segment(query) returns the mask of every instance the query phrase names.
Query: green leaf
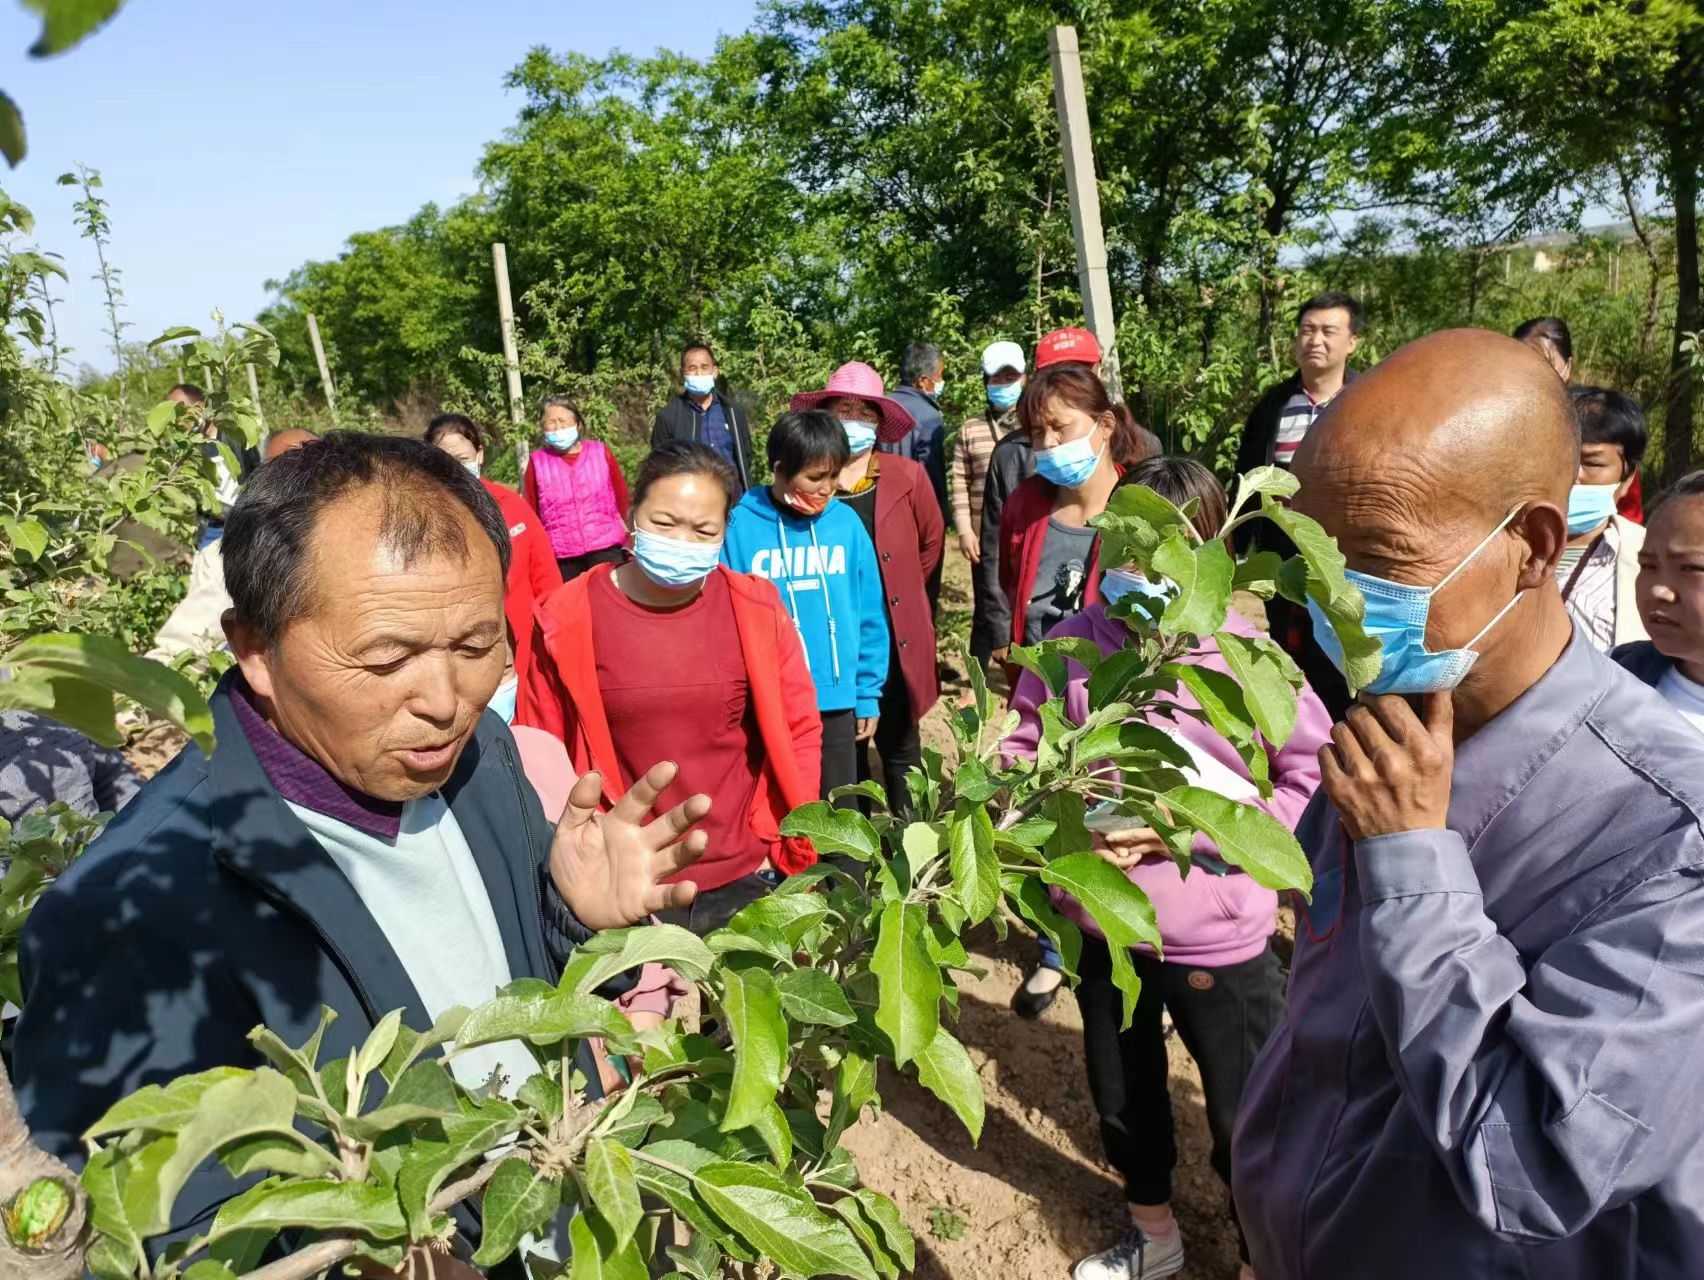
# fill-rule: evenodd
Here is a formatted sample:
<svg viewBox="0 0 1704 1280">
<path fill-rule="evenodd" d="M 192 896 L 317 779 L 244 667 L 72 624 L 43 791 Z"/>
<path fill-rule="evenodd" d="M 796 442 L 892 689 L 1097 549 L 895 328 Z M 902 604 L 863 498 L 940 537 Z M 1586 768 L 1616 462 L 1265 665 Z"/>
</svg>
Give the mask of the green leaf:
<svg viewBox="0 0 1704 1280">
<path fill-rule="evenodd" d="M 1278 647 L 1271 642 L 1250 639 L 1222 630 L 1215 637 L 1221 654 L 1241 686 L 1246 708 L 1264 739 L 1275 749 L 1282 748 L 1293 732 L 1297 716 L 1297 696 L 1288 679 L 1285 667 L 1268 652 Z"/>
<path fill-rule="evenodd" d="M 122 5 L 123 0 L 24 0 L 25 5 L 41 16 L 43 21 L 41 33 L 29 50 L 31 57 L 42 58 L 62 53 L 72 48 L 112 18 Z"/>
<path fill-rule="evenodd" d="M 1235 565 L 1223 542 L 1215 539 L 1193 548 L 1185 537 L 1174 534 L 1157 549 L 1152 559 L 1152 569 L 1177 584 L 1179 594 L 1167 604 L 1158 627 L 1165 636 L 1189 635 L 1204 636 L 1217 632 L 1223 626 L 1229 602 Z"/>
<path fill-rule="evenodd" d="M 834 804 L 853 799 L 867 799 L 878 805 L 884 812 L 887 808 L 887 798 L 885 790 L 879 782 L 868 780 L 843 785 L 835 788 L 830 792 L 829 801 Z"/>
<path fill-rule="evenodd" d="M 756 1249 L 759 1255 L 774 1262 L 785 1272 L 805 1277 L 844 1276 L 859 1280 L 878 1280 L 871 1263 L 847 1225 L 825 1215 L 808 1195 L 762 1166 L 715 1162 L 698 1169 L 694 1179 L 699 1194 L 710 1209 Z"/>
<path fill-rule="evenodd" d="M 1106 513 L 1113 518 L 1134 516 L 1145 522 L 1161 535 L 1190 526 L 1189 518 L 1178 506 L 1149 486 L 1138 484 L 1127 484 L 1119 487 L 1109 500 Z M 1123 560 L 1106 560 L 1109 566 L 1127 563 Z"/>
<path fill-rule="evenodd" d="M 998 792 L 1000 784 L 990 776 L 982 762 L 974 757 L 963 760 L 953 778 L 954 793 L 957 799 L 975 804 L 983 804 Z"/>
<path fill-rule="evenodd" d="M 657 1197 L 688 1224 L 696 1235 L 712 1239 L 725 1251 L 741 1261 L 754 1261 L 754 1255 L 724 1226 L 713 1218 L 698 1197 L 689 1177 L 637 1157 L 634 1168 L 636 1181 L 643 1194 Z M 672 1165 L 691 1171 L 717 1161 L 714 1153 L 690 1143 L 670 1140 L 651 1144 L 643 1149 Z"/>
<path fill-rule="evenodd" d="M 1047 797 L 1041 809 L 1041 816 L 1052 822 L 1054 828 L 1045 843 L 1045 850 L 1051 859 L 1092 849 L 1092 841 L 1084 823 L 1085 803 L 1082 796 L 1074 792 L 1058 791 Z"/>
<path fill-rule="evenodd" d="M 914 1241 L 897 1208 L 888 1197 L 868 1188 L 859 1188 L 854 1193 L 854 1198 L 880 1232 L 886 1246 L 898 1259 L 905 1273 L 914 1270 L 916 1265 Z"/>
<path fill-rule="evenodd" d="M 791 967 L 794 963 L 794 948 L 780 931 L 765 925 L 749 924 L 745 929 L 721 928 L 713 931 L 704 938 L 710 950 L 718 956 L 724 956 L 732 952 L 749 952 L 765 956 L 784 966 Z"/>
<path fill-rule="evenodd" d="M 1266 494 L 1270 494 L 1277 498 L 1287 498 L 1299 491 L 1300 481 L 1289 469 L 1280 466 L 1268 464 L 1250 470 L 1239 478 L 1236 490 L 1236 505 L 1240 507 L 1250 498 Z"/>
<path fill-rule="evenodd" d="M 89 1199 L 91 1224 L 106 1246 L 104 1260 L 91 1253 L 88 1264 L 102 1280 L 107 1280 L 108 1264 L 113 1264 L 111 1270 L 128 1280 L 137 1265 L 144 1257 L 141 1235 L 132 1224 L 121 1190 L 121 1175 L 117 1164 L 121 1158 L 116 1148 L 109 1147 L 97 1151 L 89 1157 L 79 1180 Z"/>
<path fill-rule="evenodd" d="M 1270 600 L 1278 592 L 1278 581 L 1283 562 L 1281 557 L 1275 552 L 1267 550 L 1253 552 L 1245 559 L 1237 563 L 1232 590 L 1246 590 L 1265 600 Z"/>
<path fill-rule="evenodd" d="M 138 1129 L 159 1133 L 176 1133 L 193 1118 L 204 1094 L 216 1084 L 249 1076 L 248 1070 L 232 1067 L 217 1067 L 202 1072 L 177 1078 L 166 1085 L 148 1085 L 122 1099 L 107 1110 L 81 1137 L 84 1142 L 112 1134 Z"/>
<path fill-rule="evenodd" d="M 1062 971 L 1073 980 L 1077 979 L 1082 945 L 1082 934 L 1075 924 L 1057 911 L 1041 879 L 1031 874 L 1008 873 L 1002 876 L 1003 887 L 1018 913 L 1052 942 L 1060 960 Z"/>
<path fill-rule="evenodd" d="M 405 1026 L 400 1028 L 397 1041 L 380 1069 L 381 1077 L 394 1088 L 400 1078 L 408 1073 L 421 1055 L 441 1045 L 452 1042 L 464 1023 L 469 1011 L 463 1006 L 452 1006 L 437 1018 L 426 1033 L 417 1033 Z M 317 1038 L 313 1044 L 317 1055 Z"/>
<path fill-rule="evenodd" d="M 510 1255 L 525 1234 L 541 1229 L 552 1217 L 561 1199 L 561 1180 L 545 1177 L 524 1160 L 512 1157 L 503 1161 L 485 1188 L 481 1210 L 482 1233 L 480 1245 L 473 1258 L 474 1264 L 484 1267 L 494 1266 Z"/>
<path fill-rule="evenodd" d="M 240 1077 L 216 1082 L 203 1093 L 195 1116 L 177 1132 L 175 1147 L 159 1167 L 153 1214 L 135 1225 L 145 1235 L 161 1234 L 170 1224 L 172 1202 L 196 1168 L 225 1144 L 260 1134 L 293 1134 L 297 1089 L 286 1077 L 268 1068 L 261 1068 Z"/>
<path fill-rule="evenodd" d="M 833 1027 L 848 1026 L 855 1022 L 856 1018 L 841 986 L 832 978 L 821 970 L 802 968 L 783 975 L 777 982 L 782 1009 L 793 1021 Z"/>
<path fill-rule="evenodd" d="M 15 168 L 27 153 L 26 131 L 22 115 L 15 101 L 7 94 L 0 92 L 0 155 L 4 155 L 9 166 Z"/>
<path fill-rule="evenodd" d="M 382 1018 L 369 1034 L 357 1055 L 356 1069 L 364 1077 L 370 1074 L 384 1062 L 396 1042 L 401 1024 L 401 1010 L 393 1010 Z"/>
<path fill-rule="evenodd" d="M 1365 605 L 1360 592 L 1348 583 L 1345 573 L 1347 564 L 1334 539 L 1310 518 L 1282 505 L 1270 496 L 1262 496 L 1262 510 L 1295 544 L 1306 566 L 1306 597 L 1315 601 L 1324 612 L 1344 652 L 1345 676 L 1352 693 L 1375 680 L 1382 664 L 1379 642 L 1364 632 Z M 1298 598 L 1289 575 L 1281 572 L 1279 584 L 1285 595 L 1301 604 L 1307 600 Z"/>
<path fill-rule="evenodd" d="M 1109 946 L 1114 949 L 1146 944 L 1158 950 L 1162 941 L 1153 906 L 1144 892 L 1121 871 L 1095 853 L 1079 853 L 1050 862 L 1041 872 L 1041 880 L 1069 892 L 1094 918 Z"/>
<path fill-rule="evenodd" d="M 1165 673 L 1175 676 L 1194 696 L 1212 728 L 1234 746 L 1253 742 L 1255 726 L 1244 697 L 1243 689 L 1234 678 L 1222 672 L 1198 664 L 1174 663 L 1161 668 Z"/>
<path fill-rule="evenodd" d="M 183 1274 L 183 1280 L 237 1280 L 236 1273 L 223 1262 L 209 1258 L 194 1262 Z"/>
<path fill-rule="evenodd" d="M 463 1023 L 455 1041 L 458 1049 L 515 1039 L 543 1046 L 568 1038 L 599 1036 L 620 1045 L 631 1041 L 633 1034 L 631 1023 L 611 1002 L 592 996 L 548 989 L 519 995 L 502 995 L 472 1011 Z"/>
<path fill-rule="evenodd" d="M 566 1280 L 647 1280 L 647 1268 L 636 1241 L 630 1238 L 623 1244 L 618 1244 L 609 1225 L 596 1212 L 588 1212 L 576 1216 L 570 1223 L 571 1258 Z"/>
<path fill-rule="evenodd" d="M 802 836 L 808 838 L 821 855 L 843 854 L 860 861 L 868 861 L 880 852 L 880 839 L 867 819 L 855 811 L 836 808 L 825 802 L 814 802 L 794 810 L 780 823 L 780 834 L 787 836 Z"/>
<path fill-rule="evenodd" d="M 791 1164 L 794 1139 L 793 1133 L 786 1115 L 777 1103 L 771 1101 L 758 1115 L 749 1127 L 760 1137 L 777 1167 L 786 1168 Z"/>
<path fill-rule="evenodd" d="M 981 1080 L 963 1045 L 942 1027 L 916 1059 L 919 1081 L 955 1112 L 970 1134 L 974 1143 L 978 1142 L 984 1123 L 985 1103 Z"/>
<path fill-rule="evenodd" d="M 866 1217 L 854 1197 L 846 1196 L 828 1204 L 828 1209 L 840 1217 L 855 1236 L 873 1263 L 883 1280 L 899 1280 L 900 1272 L 896 1261 L 882 1243 L 879 1233 L 875 1227 Z"/>
<path fill-rule="evenodd" d="M 268 1178 L 221 1205 L 209 1234 L 215 1240 L 234 1231 L 261 1228 L 276 1230 L 288 1228 L 355 1232 L 381 1241 L 404 1237 L 408 1227 L 392 1190 L 369 1183 L 337 1181 L 330 1179 L 292 1180 Z"/>
<path fill-rule="evenodd" d="M 213 720 L 206 704 L 193 685 L 178 672 L 130 653 L 121 641 L 111 637 L 57 633 L 29 637 L 10 651 L 6 660 L 13 678 L 0 685 L 0 707 L 22 706 L 56 718 L 106 746 L 121 746 L 124 740 L 111 719 L 109 701 L 106 714 L 89 715 L 90 702 L 68 696 L 77 685 L 121 694 L 185 730 L 207 756 L 213 752 Z"/>
<path fill-rule="evenodd" d="M 917 906 L 893 901 L 882 908 L 871 968 L 877 979 L 879 998 L 874 1020 L 892 1043 L 896 1065 L 904 1065 L 925 1049 L 938 1030 L 941 993 L 940 971 L 930 956 L 923 938 L 924 912 Z"/>
<path fill-rule="evenodd" d="M 148 343 L 147 347 L 151 350 L 167 343 L 200 336 L 200 331 L 194 327 L 186 326 L 174 326 L 167 329 Z"/>
<path fill-rule="evenodd" d="M 633 1161 L 627 1149 L 619 1144 L 594 1137 L 587 1143 L 583 1178 L 587 1195 L 613 1231 L 617 1246 L 624 1246 L 631 1240 L 643 1214 L 634 1175 Z"/>
<path fill-rule="evenodd" d="M 665 964 L 690 980 L 701 980 L 707 975 L 715 958 L 699 937 L 679 926 L 660 924 L 599 932 L 577 946 L 559 985 L 563 990 L 586 996 L 616 974 L 639 968 L 648 963 Z"/>
<path fill-rule="evenodd" d="M 999 860 L 994 848 L 993 826 L 987 810 L 981 805 L 961 801 L 949 828 L 949 850 L 950 866 L 955 892 L 971 923 L 979 924 L 991 914 L 1000 899 Z"/>
<path fill-rule="evenodd" d="M 6 517 L 2 522 L 13 544 L 15 550 L 23 552 L 32 560 L 39 559 L 47 547 L 48 537 L 46 529 L 39 521 L 32 519 L 14 520 Z"/>
<path fill-rule="evenodd" d="M 430 1232 L 430 1217 L 427 1207 L 442 1185 L 459 1169 L 504 1142 L 516 1130 L 515 1109 L 490 1100 L 473 1113 L 443 1124 L 445 1141 L 416 1140 L 409 1147 L 397 1175 L 395 1197 L 406 1216 L 410 1237 L 421 1238 Z"/>
<path fill-rule="evenodd" d="M 737 931 L 761 928 L 779 933 L 789 946 L 797 946 L 806 933 L 828 915 L 829 907 L 826 898 L 818 894 L 766 894 L 744 907 L 729 920 L 728 927 Z"/>
<path fill-rule="evenodd" d="M 220 1163 L 235 1176 L 241 1177 L 251 1173 L 276 1173 L 299 1177 L 335 1176 L 341 1169 L 340 1162 L 328 1151 L 302 1137 L 290 1138 L 280 1134 L 262 1134 L 226 1145 L 219 1153 Z"/>
<path fill-rule="evenodd" d="M 522 1084 L 516 1094 L 517 1101 L 531 1107 L 547 1120 L 553 1121 L 559 1118 L 563 1112 L 564 1098 L 562 1086 L 539 1071 Z"/>
<path fill-rule="evenodd" d="M 146 414 L 145 421 L 150 432 L 160 433 L 175 422 L 180 412 L 188 412 L 180 402 L 169 400 L 162 400 L 154 405 Z"/>
<path fill-rule="evenodd" d="M 1261 810 L 1198 787 L 1188 786 L 1167 791 L 1160 799 L 1174 819 L 1195 827 L 1216 844 L 1220 858 L 1244 871 L 1259 884 L 1274 890 L 1295 889 L 1309 895 L 1312 887 L 1311 866 L 1296 839 L 1284 825 Z"/>
<path fill-rule="evenodd" d="M 1029 671 L 1041 679 L 1047 688 L 1050 697 L 1057 698 L 1064 692 L 1068 681 L 1068 671 L 1064 656 L 1057 648 L 1045 641 L 1035 646 L 1012 646 L 1008 652 L 1008 661 L 1021 669 Z"/>
<path fill-rule="evenodd" d="M 721 1006 L 731 1032 L 734 1055 L 734 1074 L 729 1093 L 727 1110 L 720 1127 L 724 1132 L 751 1126 L 764 1108 L 773 1104 L 785 1074 L 788 1031 L 774 979 L 762 969 L 723 969 Z"/>
<path fill-rule="evenodd" d="M 837 1069 L 830 1119 L 825 1140 L 832 1143 L 857 1119 L 863 1107 L 877 1096 L 877 1074 L 874 1060 L 855 1051 L 846 1051 Z"/>
</svg>

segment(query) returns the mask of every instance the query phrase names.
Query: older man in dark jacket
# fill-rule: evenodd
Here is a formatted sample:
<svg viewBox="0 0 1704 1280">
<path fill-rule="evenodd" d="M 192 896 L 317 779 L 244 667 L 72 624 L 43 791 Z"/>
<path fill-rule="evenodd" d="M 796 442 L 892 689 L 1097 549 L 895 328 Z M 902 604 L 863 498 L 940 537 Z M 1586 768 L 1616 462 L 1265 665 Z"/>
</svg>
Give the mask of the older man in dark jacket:
<svg viewBox="0 0 1704 1280">
<path fill-rule="evenodd" d="M 324 1061 L 349 1053 L 390 1009 L 422 1029 L 451 1006 L 478 1004 L 515 978 L 556 979 L 569 949 L 592 929 L 625 925 L 692 899 L 692 886 L 657 883 L 698 856 L 701 833 L 670 847 L 709 807 L 700 795 L 647 826 L 643 818 L 673 769 L 660 765 L 608 814 L 596 816 L 598 777 L 584 777 L 554 833 L 524 778 L 508 728 L 485 708 L 506 667 L 502 594 L 509 544 L 492 499 L 448 454 L 414 441 L 335 433 L 262 467 L 226 521 L 224 563 L 233 603 L 225 627 L 238 663 L 211 699 L 218 745 L 210 758 L 192 745 L 148 785 L 36 907 L 23 938 L 24 1011 L 15 1040 L 15 1076 L 24 1113 L 42 1147 L 76 1161 L 80 1135 L 112 1102 L 142 1086 L 221 1065 L 260 1065 L 247 1033 L 263 1022 L 292 1045 L 308 1039 L 325 1005 L 337 1014 L 320 1051 Z M 201 1168 L 177 1198 L 171 1227 L 178 1233 L 201 1226 L 237 1185 L 216 1166 Z M 509 1045 L 452 1068 L 477 1084 L 497 1070 L 515 1087 L 534 1069 L 523 1046 Z"/>
</svg>

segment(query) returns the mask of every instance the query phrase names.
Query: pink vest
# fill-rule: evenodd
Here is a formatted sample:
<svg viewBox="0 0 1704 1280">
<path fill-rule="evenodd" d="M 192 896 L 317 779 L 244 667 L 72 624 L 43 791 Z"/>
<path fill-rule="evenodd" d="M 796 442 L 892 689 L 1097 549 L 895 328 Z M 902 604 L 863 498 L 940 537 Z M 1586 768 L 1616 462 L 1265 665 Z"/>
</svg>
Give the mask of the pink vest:
<svg viewBox="0 0 1704 1280">
<path fill-rule="evenodd" d="M 530 460 L 537 492 L 540 517 L 550 537 L 554 555 L 559 558 L 578 556 L 626 543 L 627 532 L 620 515 L 610 479 L 611 462 L 605 444 L 595 440 L 584 440 L 577 456 L 563 455 L 543 447 L 532 450 Z"/>
</svg>

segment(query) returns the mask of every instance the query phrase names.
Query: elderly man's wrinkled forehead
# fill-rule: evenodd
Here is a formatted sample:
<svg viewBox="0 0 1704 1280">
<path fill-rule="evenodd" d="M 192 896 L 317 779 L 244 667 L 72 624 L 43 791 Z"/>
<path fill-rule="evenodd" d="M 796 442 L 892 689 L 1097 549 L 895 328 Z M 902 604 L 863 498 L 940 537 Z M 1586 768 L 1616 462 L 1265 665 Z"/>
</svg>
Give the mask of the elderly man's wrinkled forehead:
<svg viewBox="0 0 1704 1280">
<path fill-rule="evenodd" d="M 1440 545 L 1471 533 L 1483 536 L 1517 505 L 1541 500 L 1564 508 L 1578 465 L 1578 434 L 1566 392 L 1540 356 L 1522 343 L 1486 331 L 1454 329 L 1407 344 L 1343 391 L 1310 432 L 1294 459 L 1301 486 L 1295 505 L 1344 542 L 1356 535 L 1382 535 L 1397 543 Z"/>
</svg>

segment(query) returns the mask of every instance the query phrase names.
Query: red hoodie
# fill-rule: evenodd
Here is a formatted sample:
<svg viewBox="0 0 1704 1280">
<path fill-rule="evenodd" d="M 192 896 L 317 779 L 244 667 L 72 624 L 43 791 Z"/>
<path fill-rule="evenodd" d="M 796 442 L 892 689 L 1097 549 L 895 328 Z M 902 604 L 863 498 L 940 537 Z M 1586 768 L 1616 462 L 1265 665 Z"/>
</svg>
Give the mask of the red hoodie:
<svg viewBox="0 0 1704 1280">
<path fill-rule="evenodd" d="M 769 860 L 786 875 L 800 872 L 816 862 L 816 852 L 807 839 L 779 836 L 779 822 L 795 808 L 819 799 L 822 731 L 814 687 L 794 624 L 771 583 L 717 566 L 729 590 L 755 720 L 763 752 L 762 776 L 749 815 L 751 829 L 767 847 Z M 535 610 L 537 628 L 529 671 L 521 676 L 515 723 L 547 730 L 565 743 L 576 773 L 597 769 L 604 781 L 604 807 L 614 804 L 631 784 L 622 774 L 598 684 L 590 608 L 590 586 L 613 571 L 606 564 L 563 585 Z M 685 873 L 702 891 L 718 888 L 756 870 L 762 856 L 750 866 L 721 865 L 711 875 Z M 692 636 L 682 637 L 681 653 L 691 653 Z"/>
</svg>

